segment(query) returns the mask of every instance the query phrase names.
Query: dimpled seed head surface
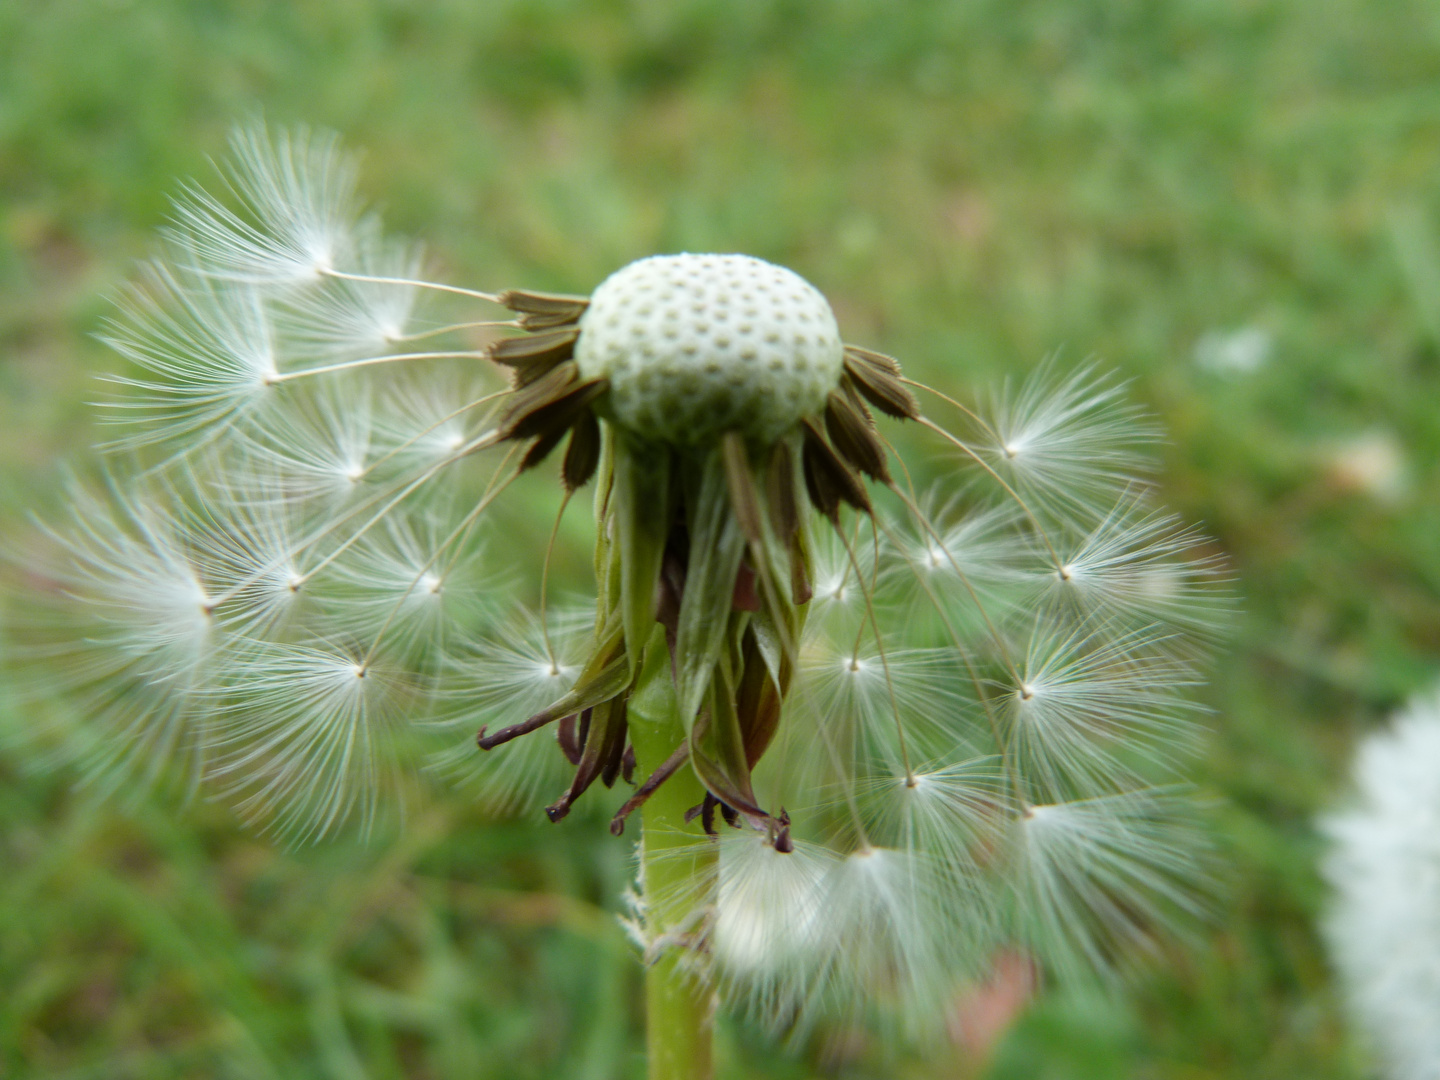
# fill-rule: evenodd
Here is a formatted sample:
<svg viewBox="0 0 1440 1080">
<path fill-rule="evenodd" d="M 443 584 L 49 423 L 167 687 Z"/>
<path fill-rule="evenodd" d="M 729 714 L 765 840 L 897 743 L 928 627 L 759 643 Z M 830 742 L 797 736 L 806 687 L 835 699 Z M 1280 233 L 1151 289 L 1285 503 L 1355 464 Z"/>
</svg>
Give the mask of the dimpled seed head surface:
<svg viewBox="0 0 1440 1080">
<path fill-rule="evenodd" d="M 843 349 L 833 312 L 819 291 L 790 270 L 748 256 L 682 254 L 641 259 L 614 273 L 596 289 L 581 323 L 575 358 L 585 378 L 605 377 L 612 383 L 605 408 L 611 420 L 643 438 L 681 445 L 704 444 L 733 429 L 756 441 L 772 441 L 804 417 L 819 412 L 842 375 Z"/>
</svg>

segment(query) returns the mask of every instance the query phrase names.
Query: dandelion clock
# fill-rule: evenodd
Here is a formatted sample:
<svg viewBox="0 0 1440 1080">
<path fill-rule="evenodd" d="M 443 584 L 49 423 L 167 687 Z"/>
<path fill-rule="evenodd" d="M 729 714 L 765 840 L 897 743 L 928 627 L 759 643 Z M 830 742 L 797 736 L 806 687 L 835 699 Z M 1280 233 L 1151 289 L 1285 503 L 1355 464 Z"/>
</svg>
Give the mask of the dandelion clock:
<svg viewBox="0 0 1440 1080">
<path fill-rule="evenodd" d="M 1055 976 L 1115 970 L 1195 905 L 1195 849 L 1175 766 L 1196 737 L 1188 691 L 1220 604 L 1216 567 L 1196 534 L 1150 501 L 1144 452 L 1157 435 L 1110 380 L 1055 369 L 975 403 L 910 380 L 890 355 L 846 340 L 826 297 L 794 271 L 742 254 L 659 254 L 619 268 L 587 295 L 471 290 L 422 280 L 422 256 L 357 208 L 352 165 L 327 138 L 250 129 L 235 138 L 222 200 L 193 187 L 179 200 L 160 256 L 140 274 L 105 336 L 131 365 L 107 403 L 106 484 L 75 484 L 68 516 L 45 524 L 49 604 L 23 604 L 12 635 L 46 693 L 69 694 L 85 721 L 62 740 L 99 783 L 124 787 L 176 777 L 230 799 L 249 820 L 294 840 L 369 820 L 400 797 L 406 772 L 433 766 L 459 778 L 497 813 L 542 813 L 559 823 L 581 802 L 602 803 L 611 823 L 595 844 L 637 844 L 639 873 L 629 923 L 645 968 L 651 1076 L 708 1077 L 715 1002 L 784 1032 L 833 1015 L 881 1017 L 915 1034 L 943 1026 L 948 1003 L 1016 952 Z M 502 573 L 489 523 L 522 475 L 555 476 L 562 513 L 594 517 L 594 598 L 578 604 L 548 595 L 558 519 L 521 580 Z"/>
<path fill-rule="evenodd" d="M 1371 1038 L 1391 1080 L 1433 1080 L 1440 1077 L 1440 694 L 1432 692 L 1402 710 L 1388 729 L 1369 736 L 1359 748 L 1354 765 L 1355 794 L 1352 806 L 1322 823 L 1331 845 L 1322 869 L 1333 891 L 1324 928 L 1331 955 L 1357 1022 Z"/>
</svg>

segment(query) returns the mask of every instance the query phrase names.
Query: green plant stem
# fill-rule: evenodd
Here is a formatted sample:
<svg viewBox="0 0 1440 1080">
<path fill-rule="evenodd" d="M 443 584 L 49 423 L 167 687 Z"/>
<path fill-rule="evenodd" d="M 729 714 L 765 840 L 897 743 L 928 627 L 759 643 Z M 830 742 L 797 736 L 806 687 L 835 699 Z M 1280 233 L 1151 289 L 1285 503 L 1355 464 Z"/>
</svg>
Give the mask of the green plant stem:
<svg viewBox="0 0 1440 1080">
<path fill-rule="evenodd" d="M 699 930 L 695 912 L 710 903 L 716 883 L 718 854 L 713 844 L 703 842 L 696 825 L 684 822 L 686 810 L 703 800 L 704 790 L 687 763 L 652 795 L 642 808 L 642 884 L 646 909 L 646 930 L 652 942 L 661 939 L 678 942 L 688 933 Z M 714 989 L 686 967 L 687 955 L 683 944 L 667 944 L 648 967 L 645 978 L 649 1080 L 709 1080 L 713 1075 L 712 1046 L 715 1006 Z M 663 665 L 648 664 L 632 709 L 631 735 L 640 775 L 647 775 L 669 757 L 684 734 L 676 708 L 663 641 L 649 653 L 663 657 Z"/>
</svg>

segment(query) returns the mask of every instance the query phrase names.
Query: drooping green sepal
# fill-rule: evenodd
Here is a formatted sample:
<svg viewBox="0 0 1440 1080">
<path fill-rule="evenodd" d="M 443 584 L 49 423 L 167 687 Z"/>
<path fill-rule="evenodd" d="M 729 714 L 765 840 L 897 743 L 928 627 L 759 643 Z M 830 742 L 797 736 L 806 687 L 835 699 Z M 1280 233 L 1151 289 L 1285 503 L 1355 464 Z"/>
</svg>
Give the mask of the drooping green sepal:
<svg viewBox="0 0 1440 1080">
<path fill-rule="evenodd" d="M 770 821 L 770 816 L 758 804 L 753 791 L 743 729 L 736 702 L 736 670 L 730 654 L 737 650 L 726 648 L 705 694 L 705 706 L 690 730 L 691 761 L 700 780 L 716 799 L 751 819 L 758 825 Z M 727 637 L 733 638 L 743 633 L 749 617 L 737 612 L 727 627 Z"/>
<path fill-rule="evenodd" d="M 618 624 L 611 624 L 601 633 L 599 643 L 582 670 L 571 690 L 536 716 L 556 719 L 582 712 L 618 695 L 628 687 L 631 681 L 625 646 Z"/>
<path fill-rule="evenodd" d="M 620 589 L 616 602 L 630 659 L 630 671 L 633 675 L 655 623 L 656 590 L 674 508 L 671 493 L 670 470 L 671 455 L 667 449 L 640 444 L 618 435 L 613 444 L 613 487 L 609 501 L 614 523 L 614 542 L 620 561 Z"/>
<path fill-rule="evenodd" d="M 689 732 L 702 702 L 724 642 L 735 595 L 737 577 L 748 543 L 732 512 L 722 456 L 717 446 L 698 461 L 686 461 L 682 467 L 699 474 L 685 476 L 685 490 L 694 496 L 686 511 L 690 547 L 676 633 L 675 676 L 680 714 Z"/>
</svg>

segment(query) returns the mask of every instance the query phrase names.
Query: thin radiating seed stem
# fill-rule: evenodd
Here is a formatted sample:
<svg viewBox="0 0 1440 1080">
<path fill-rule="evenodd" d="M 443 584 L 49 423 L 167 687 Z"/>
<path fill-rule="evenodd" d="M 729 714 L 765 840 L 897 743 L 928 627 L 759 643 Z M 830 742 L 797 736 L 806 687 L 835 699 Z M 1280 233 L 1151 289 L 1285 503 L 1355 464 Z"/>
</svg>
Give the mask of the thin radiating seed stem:
<svg viewBox="0 0 1440 1080">
<path fill-rule="evenodd" d="M 279 557 L 271 560 L 220 595 L 209 600 L 205 607 L 207 611 L 211 611 L 235 598 L 241 592 L 321 540 L 340 527 L 382 500 L 385 496 L 377 495 L 342 513 L 314 531 L 303 540 L 292 545 Z"/>
<path fill-rule="evenodd" d="M 870 516 L 872 527 L 873 551 L 874 555 L 870 585 L 872 592 L 877 588 L 880 569 L 879 533 L 875 531 L 875 518 L 873 514 Z M 852 649 L 852 661 L 858 661 L 859 651 L 865 628 L 863 620 L 857 631 L 857 633 Z M 858 545 L 858 533 L 862 522 L 857 516 L 855 541 Z"/>
<path fill-rule="evenodd" d="M 403 595 L 392 607 L 360 665 L 362 669 L 368 669 L 374 658 L 386 633 L 410 596 L 426 574 L 449 546 L 455 543 L 488 506 L 520 475 L 520 470 L 516 470 L 503 482 L 485 494 L 452 532 L 436 546 L 434 551 L 417 573 Z"/>
<path fill-rule="evenodd" d="M 304 377 L 337 372 L 394 362 L 433 359 L 485 359 L 486 353 L 478 350 L 403 353 L 369 357 L 312 368 L 266 375 L 263 380 L 266 385 L 276 385 Z"/>
<path fill-rule="evenodd" d="M 816 727 L 838 777 L 842 778 L 841 787 L 850 816 L 857 835 L 858 844 L 861 850 L 868 851 L 872 848 L 852 785 L 842 782 L 848 771 L 824 719 L 820 718 Z"/>
<path fill-rule="evenodd" d="M 927 548 L 932 541 L 944 553 L 952 569 L 959 578 L 985 623 L 1000 653 L 1007 669 L 1018 684 L 1021 680 L 1010 654 L 1006 643 L 998 631 L 967 574 L 959 567 L 948 547 L 923 512 L 920 510 L 912 476 L 904 462 L 885 437 L 877 432 L 877 436 L 881 439 L 900 463 L 909 491 L 908 496 L 891 480 L 888 486 L 904 503 L 912 516 L 928 536 Z"/>
<path fill-rule="evenodd" d="M 453 324 L 386 339 L 397 343 L 415 341 L 467 329 L 492 328 L 524 329 L 519 320 L 481 320 Z"/>
<path fill-rule="evenodd" d="M 371 462 L 358 476 L 357 480 L 363 479 L 379 466 L 415 444 L 428 435 L 463 413 L 506 395 L 512 391 L 506 389 L 482 396 L 467 403 L 441 418 Z"/>
<path fill-rule="evenodd" d="M 491 475 L 481 495 L 481 500 L 489 500 L 501 474 L 519 451 L 522 444 L 518 443 L 512 443 Z M 460 558 L 460 554 L 463 549 L 463 543 L 456 549 L 449 562 L 441 573 L 441 577 L 448 577 L 453 571 Z M 478 521 L 478 516 L 471 520 L 469 528 L 473 529 Z M 507 487 L 516 477 L 512 476 L 503 481 Z"/>
<path fill-rule="evenodd" d="M 552 673 L 558 673 L 559 667 L 552 645 L 548 629 L 547 605 L 548 599 L 548 584 L 551 559 L 562 520 L 573 494 L 571 490 L 565 490 L 548 538 L 542 569 L 539 610 L 543 642 L 551 664 Z"/>
<path fill-rule="evenodd" d="M 1016 503 L 1027 517 L 1051 555 L 1056 571 L 1064 579 L 1068 579 L 1068 575 L 1056 550 L 1046 530 L 1029 506 L 1006 480 L 968 444 L 923 415 L 917 418 L 918 423 L 947 439 L 984 469 Z"/>
<path fill-rule="evenodd" d="M 499 303 L 498 296 L 474 290 L 416 279 L 348 273 L 328 268 L 320 268 L 319 273 L 324 276 L 365 283 L 402 285 L 429 289 Z"/>
<path fill-rule="evenodd" d="M 392 509 L 441 470 L 482 447 L 489 438 L 489 434 L 477 438 L 430 467 L 409 483 L 397 494 L 353 536 L 316 566 L 297 578 L 291 587 L 297 589 L 332 562 Z M 302 551 L 316 543 L 385 497 L 377 496 L 375 500 L 368 501 L 339 516 L 314 533 L 302 543 L 295 545 L 280 558 L 273 560 L 207 604 L 207 608 L 213 609 L 232 599 L 242 591 Z"/>
<path fill-rule="evenodd" d="M 916 521 L 945 554 L 946 559 L 966 590 L 1000 651 L 1002 660 L 1017 684 L 1022 681 L 1008 648 L 968 576 L 958 565 L 948 547 L 916 504 L 904 493 L 892 485 L 891 489 L 901 498 Z"/>
<path fill-rule="evenodd" d="M 899 747 L 908 785 L 913 785 L 915 779 L 909 756 L 907 741 L 896 695 L 878 618 L 876 614 L 870 589 L 866 585 L 853 548 L 849 541 L 836 530 L 842 539 L 851 565 L 855 570 L 858 584 L 865 601 L 868 617 L 871 623 L 895 721 Z"/>
<path fill-rule="evenodd" d="M 1008 740 L 1004 736 L 983 682 L 970 654 L 934 589 L 912 560 L 906 557 L 906 563 L 915 579 L 925 593 L 936 613 L 940 618 L 955 649 L 966 669 L 968 678 L 975 691 L 984 711 L 1010 787 L 1018 808 L 1026 805 L 1019 776 L 1016 770 Z M 881 524 L 892 544 L 899 545 L 899 540 L 888 527 Z"/>
<path fill-rule="evenodd" d="M 955 648 L 965 666 L 970 680 L 985 713 L 1018 810 L 1022 811 L 1028 804 L 1014 759 L 1012 740 L 1003 735 L 992 704 L 972 659 L 930 584 L 907 557 L 906 563 L 940 617 Z M 880 437 L 900 464 L 909 493 L 901 492 L 892 481 L 890 485 L 932 539 L 926 543 L 937 543 L 960 578 L 1000 650 L 1003 661 L 1018 687 L 1022 682 L 1008 650 L 968 578 L 956 564 L 947 546 L 919 508 L 912 475 L 901 457 L 881 434 Z M 897 541 L 886 528 L 893 544 Z"/>
<path fill-rule="evenodd" d="M 1004 442 L 996 429 L 980 414 L 969 407 L 938 390 L 925 384 L 902 376 L 900 380 L 903 384 L 923 390 L 939 398 L 975 422 L 998 443 Z"/>
<path fill-rule="evenodd" d="M 459 454 L 428 469 L 408 484 L 396 495 L 392 498 L 354 534 L 307 572 L 299 577 L 294 587 L 301 587 L 357 542 L 367 531 L 380 521 L 397 505 L 436 474 L 442 467 L 458 460 Z"/>
<path fill-rule="evenodd" d="M 837 597 L 844 592 L 848 584 L 848 578 L 852 568 L 848 562 L 843 566 L 841 580 L 831 594 L 832 597 Z M 854 541 L 858 543 L 858 537 L 860 524 L 857 518 L 854 528 Z M 843 545 L 844 541 L 843 535 L 841 538 Z"/>
</svg>

